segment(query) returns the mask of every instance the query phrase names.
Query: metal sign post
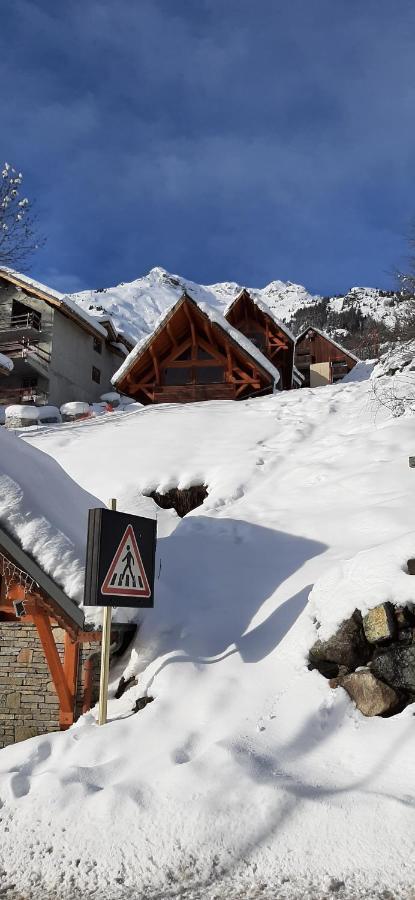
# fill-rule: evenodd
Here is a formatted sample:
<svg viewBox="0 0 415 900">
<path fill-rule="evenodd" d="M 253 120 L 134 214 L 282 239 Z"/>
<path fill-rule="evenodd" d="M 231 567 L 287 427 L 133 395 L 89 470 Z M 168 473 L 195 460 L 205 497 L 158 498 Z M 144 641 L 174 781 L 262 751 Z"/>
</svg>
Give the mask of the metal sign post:
<svg viewBox="0 0 415 900">
<path fill-rule="evenodd" d="M 109 664 L 111 636 L 111 628 L 112 606 L 105 606 L 103 612 L 103 622 L 102 633 L 101 656 L 100 684 L 99 703 L 99 709 L 98 724 L 102 725 L 106 724 L 107 718 L 108 685 L 109 679 Z M 116 499 L 112 498 L 108 505 L 111 510 L 116 511 L 117 503 Z"/>
<path fill-rule="evenodd" d="M 155 520 L 116 511 L 117 501 L 113 499 L 108 504 L 109 508 L 89 509 L 84 599 L 84 606 L 97 606 L 104 607 L 102 637 L 99 708 L 98 724 L 103 725 L 107 720 L 107 706 L 111 636 L 111 607 L 150 608 L 154 607 L 154 581 L 156 538 L 157 525 Z"/>
</svg>

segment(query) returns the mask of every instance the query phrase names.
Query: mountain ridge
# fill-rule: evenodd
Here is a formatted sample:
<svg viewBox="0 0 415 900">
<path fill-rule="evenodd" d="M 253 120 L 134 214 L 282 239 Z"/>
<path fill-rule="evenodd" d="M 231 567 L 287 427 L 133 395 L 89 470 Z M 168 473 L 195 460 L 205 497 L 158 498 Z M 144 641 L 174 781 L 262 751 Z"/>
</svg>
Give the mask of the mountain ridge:
<svg viewBox="0 0 415 900">
<path fill-rule="evenodd" d="M 310 324 L 320 328 L 363 357 L 377 355 L 382 345 L 412 336 L 412 314 L 414 298 L 397 290 L 387 290 L 370 287 L 354 286 L 344 295 L 324 296 L 310 293 L 303 285 L 277 279 L 261 288 L 246 288 L 253 294 L 267 304 L 278 318 L 297 334 Z M 221 311 L 245 286 L 236 282 L 220 282 L 209 285 L 203 285 L 156 266 L 145 275 L 127 283 L 122 282 L 117 286 L 73 293 L 68 296 L 89 314 L 99 317 L 111 315 L 118 331 L 130 336 L 134 343 L 152 331 L 157 320 L 165 311 L 185 290 L 197 301 L 207 302 Z"/>
</svg>

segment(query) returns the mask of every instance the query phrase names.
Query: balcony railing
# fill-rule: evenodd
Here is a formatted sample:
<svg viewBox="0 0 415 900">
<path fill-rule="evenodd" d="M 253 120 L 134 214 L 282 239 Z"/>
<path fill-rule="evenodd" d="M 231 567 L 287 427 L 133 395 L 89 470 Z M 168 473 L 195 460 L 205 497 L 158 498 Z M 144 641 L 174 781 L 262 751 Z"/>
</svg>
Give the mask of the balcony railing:
<svg viewBox="0 0 415 900">
<path fill-rule="evenodd" d="M 48 399 L 48 395 L 36 387 L 2 389 L 2 385 L 0 388 L 0 406 L 6 406 L 16 404 L 36 403 L 42 405 L 46 403 Z"/>
<path fill-rule="evenodd" d="M 40 363 L 46 367 L 49 365 L 51 357 L 50 353 L 37 345 L 32 343 L 26 339 L 19 341 L 14 341 L 0 342 L 0 351 L 12 359 L 22 358 L 28 361 L 31 359 Z"/>
<path fill-rule="evenodd" d="M 12 330 L 20 331 L 30 329 L 41 330 L 41 314 L 35 311 L 32 311 L 24 314 L 16 315 L 7 318 L 1 315 L 0 320 L 0 333 Z"/>
</svg>

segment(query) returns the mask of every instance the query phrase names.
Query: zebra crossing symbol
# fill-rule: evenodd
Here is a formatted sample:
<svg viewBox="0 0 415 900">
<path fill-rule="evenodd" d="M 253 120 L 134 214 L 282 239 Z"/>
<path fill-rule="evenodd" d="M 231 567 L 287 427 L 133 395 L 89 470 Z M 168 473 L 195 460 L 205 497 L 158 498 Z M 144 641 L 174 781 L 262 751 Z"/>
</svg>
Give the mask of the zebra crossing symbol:
<svg viewBox="0 0 415 900">
<path fill-rule="evenodd" d="M 101 589 L 102 595 L 110 595 L 147 598 L 151 596 L 151 591 L 142 560 L 132 525 L 128 525 L 120 542 L 111 563 Z"/>
</svg>

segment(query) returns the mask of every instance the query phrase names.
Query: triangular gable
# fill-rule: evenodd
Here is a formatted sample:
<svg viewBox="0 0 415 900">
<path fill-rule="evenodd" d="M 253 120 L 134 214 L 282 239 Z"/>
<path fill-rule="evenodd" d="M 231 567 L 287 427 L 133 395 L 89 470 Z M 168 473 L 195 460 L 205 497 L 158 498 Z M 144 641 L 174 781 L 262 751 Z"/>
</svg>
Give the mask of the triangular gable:
<svg viewBox="0 0 415 900">
<path fill-rule="evenodd" d="M 361 361 L 351 350 L 347 349 L 324 332 L 314 326 L 307 326 L 296 338 L 296 346 L 307 336 L 308 332 L 314 332 L 322 337 L 343 353 L 356 362 L 360 362 Z"/>
<path fill-rule="evenodd" d="M 244 287 L 238 294 L 226 307 L 224 311 L 225 318 L 229 320 L 232 314 L 241 302 L 244 299 L 270 320 L 271 325 L 281 330 L 291 342 L 295 343 L 295 336 L 285 324 L 281 320 L 277 318 L 273 311 L 264 300 L 251 293 Z"/>
</svg>

